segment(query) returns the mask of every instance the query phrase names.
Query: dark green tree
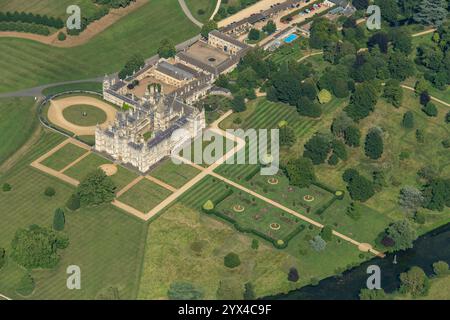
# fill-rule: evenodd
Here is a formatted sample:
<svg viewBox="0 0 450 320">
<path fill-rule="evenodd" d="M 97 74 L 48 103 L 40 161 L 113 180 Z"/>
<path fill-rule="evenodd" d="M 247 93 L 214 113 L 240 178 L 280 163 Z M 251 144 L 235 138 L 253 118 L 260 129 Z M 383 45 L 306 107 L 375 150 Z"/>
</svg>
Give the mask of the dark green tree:
<svg viewBox="0 0 450 320">
<path fill-rule="evenodd" d="M 386 100 L 397 108 L 401 106 L 403 98 L 403 90 L 400 86 L 400 81 L 393 79 L 387 81 L 385 86 L 384 89 L 383 96 Z"/>
<path fill-rule="evenodd" d="M 175 46 L 171 40 L 167 39 L 163 39 L 160 43 L 160 45 L 158 49 L 158 53 L 160 57 L 168 59 L 166 58 L 169 58 L 174 57 L 176 54 L 176 50 Z"/>
<path fill-rule="evenodd" d="M 244 286 L 244 292 L 243 296 L 244 300 L 254 300 L 256 299 L 256 295 L 255 293 L 253 284 L 250 282 L 246 282 Z"/>
<path fill-rule="evenodd" d="M 233 252 L 229 252 L 224 258 L 224 265 L 228 268 L 232 269 L 238 267 L 241 263 L 239 256 L 235 253 Z"/>
<path fill-rule="evenodd" d="M 64 229 L 65 223 L 65 216 L 64 212 L 61 208 L 57 208 L 54 213 L 53 224 L 53 229 L 56 231 L 61 231 Z"/>
<path fill-rule="evenodd" d="M 309 187 L 312 183 L 316 181 L 315 170 L 311 159 L 302 157 L 301 158 L 288 161 L 288 162 L 285 168 L 286 173 L 289 179 L 290 184 L 298 187 L 303 188 Z"/>
<path fill-rule="evenodd" d="M 388 248 L 389 251 L 405 250 L 413 247 L 413 243 L 417 238 L 417 233 L 414 227 L 410 221 L 405 219 L 403 220 L 397 221 L 393 223 L 386 229 L 385 233 L 385 237 L 387 237 L 393 241 L 393 245 Z"/>
<path fill-rule="evenodd" d="M 317 133 L 305 144 L 303 156 L 312 160 L 313 164 L 317 165 L 325 162 L 330 154 L 331 148 L 331 144 L 330 137 L 324 134 Z"/>
<path fill-rule="evenodd" d="M 408 111 L 404 114 L 402 122 L 402 126 L 409 129 L 414 128 L 415 124 L 414 123 L 414 114 L 410 111 Z"/>
<path fill-rule="evenodd" d="M 111 178 L 107 176 L 103 170 L 98 169 L 87 175 L 87 176 L 80 184 L 77 189 L 77 193 L 79 197 L 81 206 L 95 206 L 104 204 L 109 203 L 114 200 L 115 196 L 116 187 L 113 182 Z"/>
<path fill-rule="evenodd" d="M 365 144 L 365 152 L 366 156 L 370 158 L 375 160 L 380 158 L 383 153 L 384 146 L 383 144 L 383 140 L 381 130 L 377 128 L 372 128 L 368 133 L 366 137 Z"/>
</svg>

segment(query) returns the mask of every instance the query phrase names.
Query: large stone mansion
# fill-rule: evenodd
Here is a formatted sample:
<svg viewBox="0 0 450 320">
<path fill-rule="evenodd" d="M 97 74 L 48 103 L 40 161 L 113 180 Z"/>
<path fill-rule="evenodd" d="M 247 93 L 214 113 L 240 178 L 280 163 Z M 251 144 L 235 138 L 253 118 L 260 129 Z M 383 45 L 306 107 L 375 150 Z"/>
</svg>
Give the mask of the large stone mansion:
<svg viewBox="0 0 450 320">
<path fill-rule="evenodd" d="M 209 34 L 208 41 L 200 40 L 189 46 L 170 59 L 160 59 L 152 63 L 148 63 L 132 76 L 124 80 L 120 80 L 115 77 L 105 77 L 103 84 L 103 98 L 125 110 L 118 113 L 114 122 L 105 129 L 97 127 L 95 137 L 95 149 L 124 164 L 130 165 L 144 173 L 165 157 L 169 156 L 174 148 L 182 143 L 199 135 L 206 126 L 204 110 L 200 110 L 192 105 L 210 92 L 214 90 L 213 84 L 218 76 L 233 70 L 250 47 L 227 35 L 218 31 L 213 31 Z M 187 134 L 174 138 L 173 133 L 181 129 Z"/>
</svg>

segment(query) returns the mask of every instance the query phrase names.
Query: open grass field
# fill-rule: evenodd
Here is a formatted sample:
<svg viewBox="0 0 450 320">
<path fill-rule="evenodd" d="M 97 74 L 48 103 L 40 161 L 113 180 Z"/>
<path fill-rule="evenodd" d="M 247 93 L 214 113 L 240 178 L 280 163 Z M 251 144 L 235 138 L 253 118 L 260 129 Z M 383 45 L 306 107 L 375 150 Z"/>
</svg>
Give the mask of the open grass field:
<svg viewBox="0 0 450 320">
<path fill-rule="evenodd" d="M 185 16 L 176 0 L 152 0 L 138 10 L 128 15 L 84 45 L 72 48 L 58 48 L 23 39 L 0 38 L 0 67 L 2 74 L 0 81 L 0 92 L 7 92 L 59 81 L 67 81 L 91 78 L 119 71 L 134 52 L 138 52 L 145 57 L 149 57 L 155 54 L 162 39 L 168 38 L 177 43 L 187 40 L 198 33 L 199 29 L 188 20 Z"/>
<path fill-rule="evenodd" d="M 186 3 L 192 14 L 198 21 L 203 22 L 203 23 L 208 21 L 214 11 L 215 8 L 217 3 L 217 0 L 185 0 Z"/>
<path fill-rule="evenodd" d="M 189 165 L 183 164 L 175 164 L 171 159 L 167 159 L 157 165 L 157 167 L 151 171 L 150 175 L 176 188 L 180 188 L 200 172 L 199 170 Z"/>
<path fill-rule="evenodd" d="M 0 165 L 16 151 L 26 142 L 38 125 L 38 121 L 35 109 L 35 103 L 33 98 L 4 98 L 0 100 L 0 130 L 2 138 L 0 145 Z"/>
<path fill-rule="evenodd" d="M 81 9 L 82 16 L 89 16 L 96 11 L 96 7 L 95 3 L 91 0 L 22 0 L 0 0 L 0 12 L 12 12 L 16 11 L 21 12 L 30 12 L 36 14 L 47 15 L 53 17 L 59 17 L 63 19 L 67 17 L 66 10 L 68 6 L 73 5 L 78 5 Z"/>
<path fill-rule="evenodd" d="M 287 249 L 282 250 L 276 249 L 270 244 L 260 241 L 258 250 L 251 248 L 252 237 L 241 233 L 225 223 L 184 205 L 177 203 L 168 209 L 156 220 L 149 225 L 145 256 L 138 299 L 166 299 L 170 283 L 178 281 L 186 281 L 203 290 L 205 299 L 216 299 L 220 281 L 232 281 L 239 291 L 246 282 L 252 282 L 258 297 L 284 292 L 309 284 L 312 278 L 322 279 L 351 264 L 355 264 L 364 260 L 358 257 L 359 253 L 355 247 L 347 243 L 333 240 L 323 252 L 314 252 L 308 248 L 308 239 L 318 231 L 307 229 L 294 238 Z M 235 269 L 229 269 L 223 266 L 223 257 L 230 252 L 235 252 L 240 256 L 241 266 Z M 297 267 L 300 275 L 299 282 L 293 283 L 286 279 L 290 267 Z M 303 247 L 307 247 L 302 252 L 303 256 L 299 253 Z"/>
<path fill-rule="evenodd" d="M 91 172 L 97 169 L 102 165 L 107 164 L 113 163 L 94 153 L 92 153 L 67 170 L 63 173 L 77 180 L 81 181 Z M 137 175 L 129 170 L 124 168 L 120 166 L 116 166 L 118 170 L 116 174 L 111 177 L 118 190 L 122 189 L 137 177 Z"/>
<path fill-rule="evenodd" d="M 42 161 L 42 164 L 52 169 L 59 171 L 63 169 L 77 159 L 83 155 L 88 152 L 88 151 L 75 145 L 71 143 L 69 143 L 57 151 L 49 157 Z"/>
<path fill-rule="evenodd" d="M 36 270 L 31 272 L 36 282 L 36 290 L 30 299 L 94 299 L 99 292 L 111 286 L 118 287 L 121 298 L 135 299 L 138 282 L 141 253 L 146 231 L 145 223 L 132 218 L 109 204 L 102 207 L 80 210 L 75 213 L 66 213 L 66 231 L 71 242 L 68 248 L 61 252 L 61 260 L 54 270 Z M 13 186 L 13 191 L 6 193 L 0 192 L 0 220 L 0 246 L 10 250 L 10 244 L 17 229 L 28 227 L 31 223 L 51 228 L 54 209 L 63 206 L 74 188 L 29 166 L 31 162 L 64 140 L 62 136 L 54 133 L 42 132 L 39 141 L 13 168 L 0 178 L 0 184 L 7 182 Z M 26 272 L 9 258 L 7 264 L 0 272 L 0 292 L 14 299 L 21 299 L 15 291 L 21 276 Z M 66 271 L 67 265 L 80 265 L 82 276 L 82 290 L 67 290 L 66 283 L 67 276 Z M 48 185 L 56 189 L 56 195 L 50 199 L 42 193 Z"/>
<path fill-rule="evenodd" d="M 70 91 L 78 91 L 76 90 L 91 91 L 101 93 L 103 88 L 101 82 L 81 82 L 79 83 L 70 84 L 64 85 L 54 86 L 47 88 L 42 91 L 42 95 L 49 96 L 53 95 Z"/>
<path fill-rule="evenodd" d="M 442 141 L 450 136 L 450 128 L 444 121 L 444 116 L 449 110 L 436 102 L 439 112 L 438 117 L 433 118 L 426 115 L 421 111 L 418 99 L 412 92 L 404 89 L 404 100 L 402 106 L 398 109 L 380 99 L 375 112 L 360 123 L 363 137 L 371 127 L 378 126 L 384 130 L 384 153 L 381 161 L 371 161 L 365 155 L 362 147 L 351 150 L 348 161 L 339 163 L 336 168 L 326 165 L 321 165 L 315 169 L 319 179 L 342 189 L 346 187 L 342 179 L 343 172 L 348 168 L 355 168 L 369 178 L 374 170 L 380 170 L 385 174 L 386 186 L 366 203 L 367 206 L 394 220 L 403 218 L 405 214 L 398 205 L 398 196 L 401 187 L 408 185 L 420 188 L 416 172 L 425 165 L 432 165 L 440 172 L 443 177 L 449 177 L 450 173 L 447 169 L 450 165 L 450 153 L 442 145 Z M 419 229 L 423 232 L 434 226 L 450 221 L 450 214 L 448 210 L 441 213 L 426 211 L 427 223 Z M 415 119 L 415 129 L 409 130 L 402 127 L 401 123 L 403 115 L 408 110 L 413 112 Z M 425 132 L 425 143 L 417 143 L 414 131 L 418 128 Z M 408 159 L 401 160 L 399 155 L 403 153 L 409 155 Z"/>
<path fill-rule="evenodd" d="M 118 200 L 133 207 L 134 208 L 141 211 L 145 213 L 148 212 L 170 195 L 172 192 L 162 187 L 157 184 L 146 179 L 143 179 L 134 186 L 129 190 L 119 197 Z"/>
<path fill-rule="evenodd" d="M 63 115 L 65 119 L 74 124 L 81 126 L 94 126 L 97 124 L 101 124 L 105 122 L 107 118 L 106 113 L 102 110 L 96 107 L 89 105 L 74 105 L 67 108 L 63 110 Z"/>
</svg>

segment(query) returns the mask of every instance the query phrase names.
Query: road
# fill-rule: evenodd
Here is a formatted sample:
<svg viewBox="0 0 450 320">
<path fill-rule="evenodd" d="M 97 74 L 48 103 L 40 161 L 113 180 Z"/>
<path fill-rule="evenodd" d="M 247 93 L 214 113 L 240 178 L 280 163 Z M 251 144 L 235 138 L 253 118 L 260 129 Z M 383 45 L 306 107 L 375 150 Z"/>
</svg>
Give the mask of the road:
<svg viewBox="0 0 450 320">
<path fill-rule="evenodd" d="M 179 3 L 184 13 L 190 21 L 194 23 L 196 25 L 201 28 L 204 25 L 196 19 L 192 14 L 190 10 L 184 0 L 178 0 Z"/>
</svg>

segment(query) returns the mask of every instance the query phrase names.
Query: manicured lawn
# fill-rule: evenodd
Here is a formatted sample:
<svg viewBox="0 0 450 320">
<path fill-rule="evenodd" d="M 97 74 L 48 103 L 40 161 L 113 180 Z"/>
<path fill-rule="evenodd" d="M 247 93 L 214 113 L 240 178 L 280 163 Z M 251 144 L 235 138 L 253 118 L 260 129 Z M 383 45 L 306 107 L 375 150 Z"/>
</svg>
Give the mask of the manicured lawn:
<svg viewBox="0 0 450 320">
<path fill-rule="evenodd" d="M 42 92 L 44 95 L 49 96 L 53 95 L 70 91 L 75 91 L 80 90 L 87 91 L 91 91 L 95 92 L 102 93 L 102 83 L 98 82 L 83 82 L 79 83 L 71 84 L 55 86 L 44 89 Z"/>
<path fill-rule="evenodd" d="M 146 179 L 143 179 L 129 190 L 122 195 L 118 200 L 127 204 L 131 206 L 136 209 L 146 213 L 149 211 L 166 198 L 172 193 L 168 190 Z"/>
<path fill-rule="evenodd" d="M 273 53 L 271 55 L 269 59 L 277 64 L 281 64 L 293 60 L 297 60 L 309 53 L 306 51 L 308 40 L 300 36 L 301 37 L 290 44 L 285 44 L 283 41 L 283 45 Z"/>
<path fill-rule="evenodd" d="M 81 181 L 90 173 L 97 169 L 104 164 L 111 164 L 111 162 L 98 155 L 92 152 L 91 154 L 64 172 L 64 174 Z M 116 186 L 118 191 L 127 185 L 137 177 L 137 175 L 129 170 L 124 168 L 120 166 L 116 166 L 118 170 L 116 174 L 111 177 Z"/>
<path fill-rule="evenodd" d="M 185 0 L 186 3 L 192 14 L 197 20 L 201 22 L 205 22 L 208 21 L 214 11 L 215 8 L 217 3 L 217 0 Z"/>
<path fill-rule="evenodd" d="M 138 52 L 145 57 L 150 57 L 156 53 L 161 40 L 166 38 L 170 39 L 175 43 L 181 42 L 197 34 L 200 30 L 186 18 L 179 5 L 177 0 L 152 0 L 138 10 L 128 15 L 88 42 L 83 45 L 71 48 L 58 48 L 23 39 L 5 38 L 0 38 L 0 67 L 2 74 L 0 81 L 0 92 L 12 91 L 53 82 L 85 79 L 119 71 L 134 52 Z M 133 48 L 132 53 L 129 48 Z"/>
<path fill-rule="evenodd" d="M 101 124 L 105 122 L 107 117 L 104 111 L 96 107 L 88 105 L 74 105 L 67 108 L 63 110 L 63 115 L 65 119 L 74 124 L 81 126 L 94 126 L 97 124 Z"/>
<path fill-rule="evenodd" d="M 34 99 L 30 98 L 4 98 L 0 100 L 0 131 L 2 139 L 0 145 L 0 165 L 24 144 L 28 139 L 36 128 L 38 121 L 34 107 Z"/>
<path fill-rule="evenodd" d="M 30 299 L 94 299 L 99 292 L 111 286 L 118 287 L 121 299 L 132 299 L 136 297 L 142 246 L 146 232 L 145 224 L 131 217 L 110 205 L 100 207 L 80 210 L 75 213 L 66 213 L 66 224 L 64 232 L 69 236 L 70 244 L 66 250 L 61 251 L 61 260 L 54 270 L 34 270 L 32 274 L 36 282 L 36 290 Z M 10 244 L 17 229 L 28 227 L 32 223 L 51 228 L 54 210 L 59 207 L 63 207 L 69 195 L 74 192 L 74 188 L 29 166 L 32 161 L 64 140 L 62 136 L 54 133 L 44 132 L 35 146 L 13 168 L 0 178 L 0 184 L 7 182 L 13 186 L 13 191 L 6 193 L 0 192 L 0 202 L 2 210 L 0 210 L 0 246 L 10 252 Z M 0 292 L 14 299 L 21 299 L 15 292 L 18 282 L 25 271 L 17 265 L 9 258 L 6 267 L 0 270 Z M 66 268 L 70 265 L 77 265 L 81 267 L 82 281 L 82 290 L 68 290 L 66 286 L 67 273 Z M 51 198 L 44 196 L 44 191 L 49 185 L 56 189 L 56 195 Z"/>
<path fill-rule="evenodd" d="M 88 151 L 75 145 L 70 142 L 42 162 L 42 164 L 52 169 L 59 171 L 63 169 L 68 165 L 83 155 Z"/>
<path fill-rule="evenodd" d="M 47 15 L 53 17 L 59 17 L 63 19 L 68 17 L 66 11 L 68 6 L 73 5 L 77 5 L 81 7 L 82 16 L 90 16 L 96 10 L 96 6 L 92 0 L 26 0 L 28 1 L 20 0 L 0 0 L 0 7 L 2 12 L 12 12 L 16 11 L 21 12 L 30 12 L 36 14 Z"/>
<path fill-rule="evenodd" d="M 170 159 L 168 159 L 158 165 L 155 169 L 151 171 L 150 175 L 176 188 L 180 188 L 187 182 L 197 175 L 200 171 L 192 166 L 185 164 L 176 164 Z"/>
</svg>

